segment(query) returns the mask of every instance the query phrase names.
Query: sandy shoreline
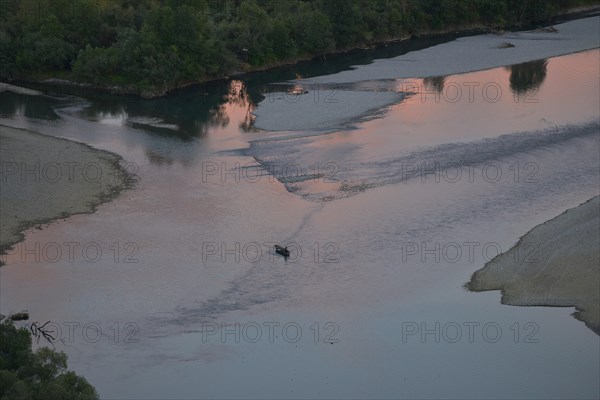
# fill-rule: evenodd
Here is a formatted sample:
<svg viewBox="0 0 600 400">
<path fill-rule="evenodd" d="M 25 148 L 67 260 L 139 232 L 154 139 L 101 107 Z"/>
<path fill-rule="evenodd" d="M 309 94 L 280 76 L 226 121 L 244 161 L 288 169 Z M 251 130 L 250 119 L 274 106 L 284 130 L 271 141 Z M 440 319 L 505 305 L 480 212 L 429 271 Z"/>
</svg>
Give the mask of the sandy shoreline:
<svg viewBox="0 0 600 400">
<path fill-rule="evenodd" d="M 1 188 L 0 193 L 0 255 L 5 253 L 13 245 L 23 240 L 24 230 L 75 214 L 94 212 L 97 206 L 115 197 L 125 189 L 133 186 L 134 178 L 120 165 L 121 157 L 111 153 L 93 148 L 87 145 L 69 140 L 52 137 L 26 130 L 0 125 Z"/>
<path fill-rule="evenodd" d="M 502 290 L 502 304 L 525 306 L 542 306 L 575 307 L 577 311 L 572 316 L 582 321 L 600 336 L 600 196 L 596 196 L 577 207 L 566 211 L 558 216 L 534 228 L 520 239 L 514 247 L 490 261 L 484 268 L 474 273 L 467 287 L 472 291 L 481 291 Z"/>
</svg>

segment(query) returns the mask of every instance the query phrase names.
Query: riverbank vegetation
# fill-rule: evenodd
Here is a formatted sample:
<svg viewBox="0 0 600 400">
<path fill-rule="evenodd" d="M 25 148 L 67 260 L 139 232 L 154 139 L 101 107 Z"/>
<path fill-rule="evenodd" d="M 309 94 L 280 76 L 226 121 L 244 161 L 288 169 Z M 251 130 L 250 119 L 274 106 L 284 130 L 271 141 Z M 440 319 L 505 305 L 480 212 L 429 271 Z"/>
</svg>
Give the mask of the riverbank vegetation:
<svg viewBox="0 0 600 400">
<path fill-rule="evenodd" d="M 514 27 L 546 22 L 553 16 L 569 8 L 596 2 L 586 0 L 238 0 L 0 0 L 0 80 L 42 80 L 48 78 L 59 78 L 153 96 L 177 86 L 225 76 L 238 71 L 248 71 L 293 62 L 298 60 L 418 34 L 484 27 Z"/>
<path fill-rule="evenodd" d="M 99 398 L 95 388 L 88 383 L 84 378 L 67 369 L 67 355 L 63 352 L 59 352 L 47 347 L 41 347 L 34 352 L 32 348 L 32 338 L 29 329 L 15 326 L 13 322 L 7 319 L 0 323 L 0 399 L 22 399 L 39 400 L 55 399 L 90 400 Z"/>
</svg>

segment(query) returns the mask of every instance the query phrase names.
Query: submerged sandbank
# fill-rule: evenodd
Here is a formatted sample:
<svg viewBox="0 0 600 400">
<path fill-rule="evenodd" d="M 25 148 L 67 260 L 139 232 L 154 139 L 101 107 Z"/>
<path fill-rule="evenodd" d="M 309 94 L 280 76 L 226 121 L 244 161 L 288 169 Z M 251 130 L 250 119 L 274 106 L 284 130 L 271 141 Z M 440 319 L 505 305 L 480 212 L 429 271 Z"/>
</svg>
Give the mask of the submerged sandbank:
<svg viewBox="0 0 600 400">
<path fill-rule="evenodd" d="M 87 145 L 69 140 L 52 137 L 26 130 L 0 125 L 1 188 L 0 193 L 0 255 L 5 253 L 9 248 L 23 239 L 23 231 L 31 227 L 76 214 L 93 212 L 98 205 L 115 197 L 123 190 L 132 186 L 134 181 L 132 176 L 120 163 L 121 157 L 111 153 L 93 148 Z"/>
<path fill-rule="evenodd" d="M 257 118 L 254 124 L 256 128 L 275 131 L 287 130 L 292 131 L 309 129 L 310 130 L 321 130 L 341 128 L 349 121 L 369 113 L 373 113 L 386 106 L 399 101 L 405 96 L 401 93 L 392 92 L 340 91 L 329 90 L 323 93 L 318 91 L 308 91 L 304 94 L 291 96 L 283 92 L 272 93 L 256 107 L 253 113 Z"/>
<path fill-rule="evenodd" d="M 545 306 L 576 307 L 574 317 L 584 322 L 591 329 L 600 336 L 600 196 L 596 196 L 578 207 L 570 209 L 553 219 L 536 227 L 520 239 L 513 248 L 490 261 L 484 268 L 474 273 L 467 287 L 473 291 L 502 290 L 502 304 L 525 306 Z"/>
</svg>

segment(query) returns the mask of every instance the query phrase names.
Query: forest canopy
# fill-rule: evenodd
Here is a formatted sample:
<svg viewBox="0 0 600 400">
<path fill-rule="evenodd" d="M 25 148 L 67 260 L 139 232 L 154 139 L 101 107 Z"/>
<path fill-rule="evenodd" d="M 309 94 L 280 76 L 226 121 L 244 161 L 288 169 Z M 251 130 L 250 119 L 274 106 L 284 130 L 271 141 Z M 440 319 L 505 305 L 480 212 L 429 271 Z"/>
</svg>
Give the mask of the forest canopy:
<svg viewBox="0 0 600 400">
<path fill-rule="evenodd" d="M 146 90 L 163 90 L 187 83 L 222 77 L 236 71 L 247 71 L 417 34 L 483 27 L 515 27 L 545 22 L 564 9 L 595 2 L 583 0 L 0 0 L 0 79 L 9 80 L 22 79 L 63 78 L 102 86 L 113 85 L 131 88 L 138 92 Z"/>
</svg>

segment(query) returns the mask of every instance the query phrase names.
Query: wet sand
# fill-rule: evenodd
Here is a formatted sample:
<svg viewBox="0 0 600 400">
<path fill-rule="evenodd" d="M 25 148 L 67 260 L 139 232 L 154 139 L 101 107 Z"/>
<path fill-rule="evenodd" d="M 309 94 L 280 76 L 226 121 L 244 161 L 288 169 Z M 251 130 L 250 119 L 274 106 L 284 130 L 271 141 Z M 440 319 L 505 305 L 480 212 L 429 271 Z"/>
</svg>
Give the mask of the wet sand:
<svg viewBox="0 0 600 400">
<path fill-rule="evenodd" d="M 525 306 L 542 306 L 575 307 L 577 311 L 572 316 L 582 321 L 600 336 L 600 197 L 596 196 L 578 207 L 570 209 L 553 219 L 536 227 L 520 239 L 513 248 L 490 261 L 484 268 L 474 273 L 467 287 L 473 291 L 502 290 L 502 304 Z"/>
<path fill-rule="evenodd" d="M 121 157 L 74 141 L 47 136 L 27 130 L 0 125 L 0 168 L 1 189 L 0 194 L 0 254 L 4 254 L 9 248 L 24 239 L 24 230 L 75 214 L 93 212 L 97 206 L 115 197 L 123 190 L 132 186 L 135 179 L 120 165 Z"/>
<path fill-rule="evenodd" d="M 43 93 L 39 91 L 34 90 L 1 82 L 0 83 L 0 93 L 7 91 L 8 92 L 12 92 L 18 94 L 29 95 L 36 96 L 43 95 Z"/>
</svg>

